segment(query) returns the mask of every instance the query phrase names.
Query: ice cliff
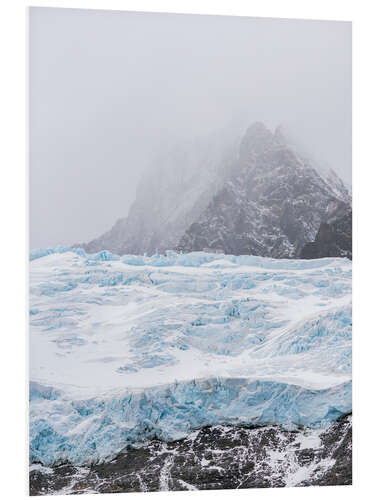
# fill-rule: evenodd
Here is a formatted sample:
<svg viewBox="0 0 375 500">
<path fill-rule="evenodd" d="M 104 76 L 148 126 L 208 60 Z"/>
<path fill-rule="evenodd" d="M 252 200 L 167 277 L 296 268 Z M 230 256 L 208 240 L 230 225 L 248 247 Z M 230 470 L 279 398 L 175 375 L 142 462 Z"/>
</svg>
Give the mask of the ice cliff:
<svg viewBox="0 0 375 500">
<path fill-rule="evenodd" d="M 78 464 L 108 459 L 127 446 L 154 437 L 171 440 L 183 437 L 192 430 L 208 425 L 277 423 L 285 425 L 323 426 L 351 410 L 351 263 L 348 259 L 278 260 L 253 256 L 238 256 L 203 253 L 179 254 L 174 252 L 150 257 L 127 255 L 120 257 L 105 251 L 90 255 L 81 249 L 60 248 L 32 251 L 30 261 L 30 459 L 45 464 L 68 460 Z"/>
</svg>

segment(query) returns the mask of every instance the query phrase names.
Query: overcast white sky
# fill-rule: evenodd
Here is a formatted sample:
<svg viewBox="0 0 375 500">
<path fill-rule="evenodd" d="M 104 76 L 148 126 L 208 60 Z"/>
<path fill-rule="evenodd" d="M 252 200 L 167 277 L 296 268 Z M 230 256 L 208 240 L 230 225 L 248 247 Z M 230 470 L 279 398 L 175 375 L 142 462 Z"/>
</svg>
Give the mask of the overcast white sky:
<svg viewBox="0 0 375 500">
<path fill-rule="evenodd" d="M 239 119 L 249 123 L 260 120 L 272 128 L 283 122 L 319 157 L 332 166 L 347 183 L 351 183 L 351 23 L 163 14 L 132 13 L 67 9 L 31 8 L 30 13 L 30 216 L 31 248 L 87 241 L 107 230 L 118 218 L 126 215 L 142 170 L 151 165 L 153 156 L 163 143 L 206 134 Z"/>
</svg>

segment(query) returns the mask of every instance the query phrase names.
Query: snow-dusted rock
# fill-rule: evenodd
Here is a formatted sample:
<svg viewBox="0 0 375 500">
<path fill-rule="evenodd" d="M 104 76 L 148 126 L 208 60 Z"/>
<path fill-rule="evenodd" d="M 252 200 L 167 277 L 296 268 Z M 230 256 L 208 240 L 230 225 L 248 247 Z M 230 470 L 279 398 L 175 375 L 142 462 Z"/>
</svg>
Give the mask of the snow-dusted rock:
<svg viewBox="0 0 375 500">
<path fill-rule="evenodd" d="M 157 165 L 143 179 L 138 188 L 136 198 L 126 218 L 119 219 L 110 230 L 96 239 L 82 246 L 90 253 L 105 250 L 121 254 L 149 254 L 162 253 L 169 249 L 176 249 L 183 252 L 204 251 L 231 254 L 250 254 L 271 257 L 297 257 L 305 244 L 314 240 L 321 223 L 328 220 L 333 213 L 337 218 L 351 208 L 351 195 L 335 172 L 307 158 L 306 153 L 300 154 L 298 147 L 286 136 L 280 126 L 272 133 L 261 123 L 254 123 L 245 133 L 239 145 L 235 147 L 235 141 L 217 137 L 187 142 L 155 161 Z"/>
<path fill-rule="evenodd" d="M 279 129 L 274 134 L 261 123 L 254 123 L 247 131 L 241 143 L 238 158 L 228 171 L 222 186 L 215 194 L 207 207 L 187 230 L 176 248 L 185 252 L 210 249 L 230 254 L 249 254 L 280 258 L 296 258 L 305 244 L 314 240 L 321 222 L 329 218 L 332 213 L 342 214 L 350 208 L 350 197 L 344 185 L 333 171 L 326 175 L 289 145 Z"/>
<path fill-rule="evenodd" d="M 340 418 L 325 429 L 311 429 L 307 428 L 289 429 L 277 425 L 256 427 L 220 426 L 207 427 L 191 432 L 182 440 L 167 442 L 155 439 L 138 447 L 131 447 L 108 462 L 94 464 L 89 467 L 64 464 L 47 467 L 36 464 L 30 467 L 31 495 L 44 494 L 101 493 L 137 491 L 195 490 L 282 487 L 320 485 L 351 485 L 352 477 L 351 443 L 352 435 L 351 414 Z"/>
</svg>

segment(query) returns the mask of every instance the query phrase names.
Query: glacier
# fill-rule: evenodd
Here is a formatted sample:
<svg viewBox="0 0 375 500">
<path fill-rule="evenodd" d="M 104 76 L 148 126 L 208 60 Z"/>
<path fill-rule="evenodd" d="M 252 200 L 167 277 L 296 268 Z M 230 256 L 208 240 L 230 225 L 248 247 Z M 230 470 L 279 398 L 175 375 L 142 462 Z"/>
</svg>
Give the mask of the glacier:
<svg viewBox="0 0 375 500">
<path fill-rule="evenodd" d="M 285 426 L 323 427 L 351 410 L 351 276 L 352 264 L 348 259 L 330 258 L 311 260 L 273 259 L 246 255 L 236 256 L 202 252 L 183 254 L 169 251 L 164 255 L 145 256 L 133 255 L 119 256 L 106 251 L 90 255 L 80 248 L 59 247 L 32 251 L 30 257 L 30 461 L 47 465 L 67 461 L 78 464 L 86 464 L 110 459 L 131 444 L 136 445 L 154 437 L 168 441 L 181 439 L 192 431 L 208 425 L 241 425 L 278 424 Z"/>
</svg>

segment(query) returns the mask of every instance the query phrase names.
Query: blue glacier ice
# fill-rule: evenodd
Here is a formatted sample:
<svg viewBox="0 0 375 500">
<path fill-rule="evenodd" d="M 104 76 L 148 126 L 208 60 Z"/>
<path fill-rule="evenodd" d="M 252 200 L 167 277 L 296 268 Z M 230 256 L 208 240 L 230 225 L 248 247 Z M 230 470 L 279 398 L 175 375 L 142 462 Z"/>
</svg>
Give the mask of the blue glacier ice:
<svg viewBox="0 0 375 500">
<path fill-rule="evenodd" d="M 217 424 L 248 425 L 271 423 L 314 426 L 327 424 L 341 415 L 351 410 L 351 381 L 325 390 L 303 390 L 298 386 L 268 381 L 251 381 L 244 379 L 206 379 L 174 384 L 167 386 L 154 388 L 135 393 L 125 393 L 121 396 L 105 399 L 71 400 L 53 389 L 31 383 L 30 390 L 32 424 L 30 430 L 30 460 L 46 464 L 68 460 L 78 464 L 109 459 L 124 449 L 127 445 L 141 442 L 154 437 L 167 440 L 180 439 L 193 430 L 204 426 Z"/>
<path fill-rule="evenodd" d="M 235 256 L 197 252 L 186 255 L 168 251 L 165 255 L 143 256 L 117 256 L 109 252 L 87 255 L 82 249 L 59 247 L 30 253 L 30 459 L 45 464 L 68 460 L 79 464 L 110 458 L 130 444 L 136 444 L 155 436 L 167 440 L 178 439 L 201 426 L 219 424 L 248 425 L 268 423 L 291 425 L 323 426 L 351 409 L 351 263 L 348 259 L 280 260 L 249 256 Z"/>
</svg>

